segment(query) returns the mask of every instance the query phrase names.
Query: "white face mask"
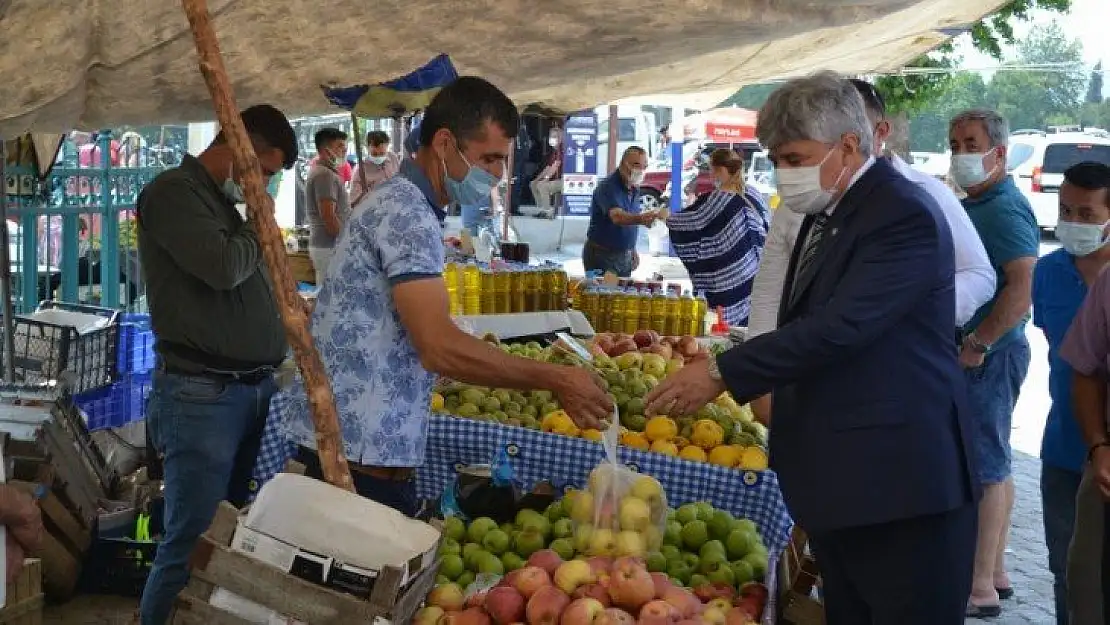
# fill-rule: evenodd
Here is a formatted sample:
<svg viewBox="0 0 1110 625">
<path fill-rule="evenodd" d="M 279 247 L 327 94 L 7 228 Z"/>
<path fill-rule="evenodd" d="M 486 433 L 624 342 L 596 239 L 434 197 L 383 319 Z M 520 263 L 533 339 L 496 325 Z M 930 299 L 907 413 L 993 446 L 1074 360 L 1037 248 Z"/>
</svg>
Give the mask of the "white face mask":
<svg viewBox="0 0 1110 625">
<path fill-rule="evenodd" d="M 984 158 L 989 152 L 982 153 L 953 155 L 950 168 L 950 174 L 955 183 L 965 189 L 982 184 L 991 177 L 994 171 L 987 171 L 984 164 Z"/>
<path fill-rule="evenodd" d="M 809 215 L 818 213 L 828 208 L 836 194 L 835 184 L 833 189 L 824 189 L 821 185 L 821 169 L 834 150 L 830 150 L 819 164 L 813 166 L 790 168 L 775 168 L 776 188 L 782 204 L 795 213 Z M 842 170 L 836 182 L 838 185 L 846 170 Z"/>
<path fill-rule="evenodd" d="M 550 135 L 548 140 L 549 146 L 553 147 L 557 147 L 559 143 L 559 139 L 558 135 Z"/>
<path fill-rule="evenodd" d="M 1056 227 L 1055 234 L 1062 246 L 1069 254 L 1079 257 L 1087 256 L 1097 251 L 1107 243 L 1105 232 L 1110 222 L 1101 225 L 1097 224 L 1089 224 L 1059 221 Z"/>
<path fill-rule="evenodd" d="M 630 169 L 630 183 L 634 186 L 638 186 L 642 184 L 645 178 L 645 174 L 644 170 L 640 169 Z"/>
<path fill-rule="evenodd" d="M 369 161 L 374 164 L 379 166 L 385 163 L 388 157 L 386 155 L 376 156 L 372 155 L 368 157 Z"/>
</svg>

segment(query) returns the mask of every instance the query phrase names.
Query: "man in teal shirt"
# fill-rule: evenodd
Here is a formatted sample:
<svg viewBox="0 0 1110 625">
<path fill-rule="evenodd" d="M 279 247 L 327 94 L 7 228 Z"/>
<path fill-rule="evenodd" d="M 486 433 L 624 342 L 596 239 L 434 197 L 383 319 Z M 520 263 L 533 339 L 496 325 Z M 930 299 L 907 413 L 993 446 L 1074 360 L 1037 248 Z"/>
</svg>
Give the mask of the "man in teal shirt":
<svg viewBox="0 0 1110 625">
<path fill-rule="evenodd" d="M 957 115 L 950 121 L 949 138 L 952 153 L 951 178 L 968 194 L 963 203 L 997 273 L 996 295 L 978 310 L 969 323 L 959 330 L 960 360 L 967 374 L 969 401 L 973 418 L 972 443 L 975 448 L 978 481 L 983 486 L 975 564 L 968 616 L 995 617 L 1001 612 L 1000 600 L 1013 594 L 1003 558 L 1014 499 L 1010 441 L 1012 414 L 1030 363 L 1030 350 L 1024 331 L 1031 306 L 1032 271 L 1039 252 L 1039 230 L 1029 203 L 1005 171 L 1009 130 L 1006 120 L 991 110 L 968 110 Z"/>
</svg>

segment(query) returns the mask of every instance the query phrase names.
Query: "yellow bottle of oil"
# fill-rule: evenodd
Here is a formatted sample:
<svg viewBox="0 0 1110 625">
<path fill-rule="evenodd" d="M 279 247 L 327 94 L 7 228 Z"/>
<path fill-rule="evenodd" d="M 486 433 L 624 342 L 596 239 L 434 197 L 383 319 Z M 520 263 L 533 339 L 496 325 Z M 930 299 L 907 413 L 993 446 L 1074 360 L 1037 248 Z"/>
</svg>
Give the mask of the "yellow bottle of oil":
<svg viewBox="0 0 1110 625">
<path fill-rule="evenodd" d="M 588 288 L 579 291 L 577 306 L 593 327 L 597 332 L 601 326 L 600 321 L 600 294 L 596 288 Z"/>
<path fill-rule="evenodd" d="M 699 292 L 695 299 L 697 307 L 695 318 L 697 332 L 693 336 L 704 336 L 707 334 L 706 321 L 708 310 L 708 304 L 704 292 Z"/>
<path fill-rule="evenodd" d="M 551 310 L 551 296 L 553 292 L 552 285 L 553 278 L 551 268 L 547 266 L 542 266 L 533 270 L 536 275 L 536 286 L 537 290 L 536 301 L 537 311 L 544 311 Z"/>
<path fill-rule="evenodd" d="M 607 327 L 611 329 L 605 331 L 622 331 L 628 314 L 628 298 L 625 293 L 618 291 L 613 291 L 608 298 L 609 302 L 609 311 Z"/>
<path fill-rule="evenodd" d="M 680 311 L 679 324 L 676 334 L 681 335 L 689 335 L 694 333 L 695 326 L 694 321 L 697 310 L 697 304 L 695 299 L 688 292 L 684 292 L 680 299 L 681 313 Z"/>
<path fill-rule="evenodd" d="M 510 297 L 510 293 L 511 285 L 509 272 L 503 268 L 499 268 L 493 272 L 494 289 L 494 314 L 501 314 L 509 313 L 511 308 Z"/>
<path fill-rule="evenodd" d="M 550 309 L 561 311 L 566 309 L 568 304 L 568 276 L 565 270 L 560 268 L 553 271 L 552 292 L 552 305 Z"/>
<path fill-rule="evenodd" d="M 493 314 L 495 310 L 495 298 L 494 275 L 488 265 L 483 265 L 480 272 L 481 294 L 481 314 Z"/>
<path fill-rule="evenodd" d="M 458 289 L 459 283 L 459 274 L 457 265 L 453 262 L 448 262 L 445 266 L 443 276 L 449 299 L 449 309 L 452 316 L 460 314 L 461 309 Z"/>
<path fill-rule="evenodd" d="M 513 267 L 510 269 L 511 299 L 511 306 L 510 311 L 513 313 L 525 312 L 525 274 L 520 267 Z"/>
<path fill-rule="evenodd" d="M 528 268 L 528 279 L 525 283 L 526 288 L 525 293 L 527 300 L 524 304 L 524 308 L 530 311 L 535 312 L 543 311 L 547 310 L 547 306 L 544 305 L 546 297 L 544 290 L 544 284 L 543 271 L 535 268 Z"/>
<path fill-rule="evenodd" d="M 638 291 L 632 290 L 628 290 L 625 294 L 625 314 L 621 330 L 625 334 L 633 334 L 641 328 L 641 297 Z M 650 313 L 650 303 L 649 305 L 649 315 Z"/>
<path fill-rule="evenodd" d="M 665 300 L 667 309 L 665 320 L 665 328 L 663 334 L 666 336 L 672 336 L 681 335 L 684 333 L 680 330 L 682 313 L 681 308 L 681 302 L 678 296 L 672 293 L 668 293 Z"/>
<path fill-rule="evenodd" d="M 650 298 L 650 328 L 661 335 L 666 335 L 668 307 L 666 295 L 661 292 L 656 292 Z"/>
<path fill-rule="evenodd" d="M 595 332 L 609 332 L 611 313 L 611 303 L 609 290 L 602 286 L 598 286 L 592 289 L 598 294 L 598 303 L 596 317 L 592 324 L 594 328 Z"/>
<path fill-rule="evenodd" d="M 640 290 L 636 292 L 639 311 L 639 317 L 636 331 L 643 330 L 651 328 L 652 308 L 652 297 L 650 292 L 646 290 Z"/>
<path fill-rule="evenodd" d="M 464 267 L 463 274 L 463 282 L 462 305 L 463 314 L 468 315 L 477 315 L 481 313 L 481 284 L 480 269 L 476 263 L 469 263 Z"/>
</svg>

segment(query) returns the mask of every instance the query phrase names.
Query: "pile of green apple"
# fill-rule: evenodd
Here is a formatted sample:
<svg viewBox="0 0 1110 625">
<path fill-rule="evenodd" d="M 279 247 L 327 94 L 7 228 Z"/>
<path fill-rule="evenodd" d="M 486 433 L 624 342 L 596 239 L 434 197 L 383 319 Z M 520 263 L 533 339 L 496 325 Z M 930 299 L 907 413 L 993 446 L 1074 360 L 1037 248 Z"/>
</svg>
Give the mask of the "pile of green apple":
<svg viewBox="0 0 1110 625">
<path fill-rule="evenodd" d="M 502 575 L 523 567 L 532 559 L 541 558 L 546 553 L 556 554 L 563 561 L 601 555 L 613 556 L 634 555 L 621 553 L 601 554 L 588 536 L 576 531 L 576 525 L 571 518 L 575 497 L 567 497 L 550 505 L 544 512 L 521 510 L 512 522 L 499 525 L 488 517 L 477 518 L 468 523 L 457 517 L 445 518 L 437 585 L 453 583 L 465 589 L 479 574 Z M 649 571 L 666 574 L 675 584 L 696 590 L 703 586 L 724 585 L 737 589 L 750 581 L 762 581 L 767 573 L 768 553 L 755 524 L 747 519 L 737 519 L 726 511 L 716 509 L 709 503 L 699 501 L 668 510 L 665 532 L 658 550 L 645 553 L 643 557 Z"/>
</svg>

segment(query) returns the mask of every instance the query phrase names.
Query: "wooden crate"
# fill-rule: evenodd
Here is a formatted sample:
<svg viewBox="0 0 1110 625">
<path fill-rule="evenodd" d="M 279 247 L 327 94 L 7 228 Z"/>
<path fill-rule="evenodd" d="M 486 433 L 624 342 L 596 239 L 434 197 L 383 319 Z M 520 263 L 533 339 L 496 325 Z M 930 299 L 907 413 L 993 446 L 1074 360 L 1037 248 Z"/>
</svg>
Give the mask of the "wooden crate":
<svg viewBox="0 0 1110 625">
<path fill-rule="evenodd" d="M 7 585 L 7 599 L 6 606 L 0 609 L 0 624 L 9 625 L 42 625 L 44 601 L 42 586 L 42 562 L 38 559 L 26 559 L 17 578 Z"/>
<path fill-rule="evenodd" d="M 316 280 L 314 266 L 308 252 L 293 252 L 287 254 L 289 264 L 292 277 L 297 282 L 302 282 L 315 284 Z"/>
<path fill-rule="evenodd" d="M 779 622 L 789 625 L 824 625 L 825 620 L 823 604 L 813 595 L 821 587 L 820 574 L 808 546 L 808 539 L 804 531 L 795 526 L 788 544 L 780 561 L 777 573 L 778 579 L 778 609 L 780 617 Z"/>
<path fill-rule="evenodd" d="M 212 524 L 200 541 L 192 556 L 190 583 L 178 598 L 172 625 L 251 625 L 247 621 L 209 604 L 208 600 L 214 588 L 219 587 L 283 615 L 314 625 L 346 625 L 356 623 L 372 623 L 377 618 L 384 618 L 398 625 L 409 623 L 418 608 L 434 584 L 437 566 L 431 566 L 420 573 L 407 588 L 401 588 L 402 570 L 386 566 L 377 580 L 369 599 L 365 600 L 324 587 L 285 573 L 277 568 L 230 549 L 239 514 L 235 508 L 225 502 L 220 507 Z"/>
</svg>

